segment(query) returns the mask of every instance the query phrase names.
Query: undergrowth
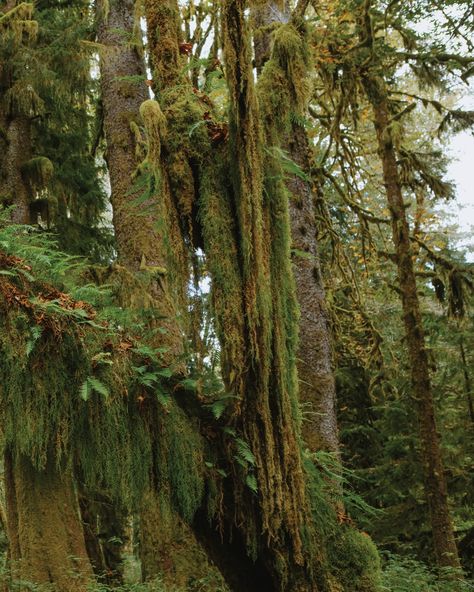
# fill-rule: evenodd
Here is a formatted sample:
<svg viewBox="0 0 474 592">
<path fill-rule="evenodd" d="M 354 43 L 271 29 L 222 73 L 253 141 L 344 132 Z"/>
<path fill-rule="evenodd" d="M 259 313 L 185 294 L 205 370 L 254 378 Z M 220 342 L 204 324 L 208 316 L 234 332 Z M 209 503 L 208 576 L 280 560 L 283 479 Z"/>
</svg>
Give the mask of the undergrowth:
<svg viewBox="0 0 474 592">
<path fill-rule="evenodd" d="M 384 557 L 382 579 L 382 592 L 472 592 L 474 589 L 474 581 L 462 579 L 459 574 L 451 570 L 444 570 L 440 573 L 432 569 L 424 563 L 420 562 L 413 558 L 383 553 Z"/>
</svg>

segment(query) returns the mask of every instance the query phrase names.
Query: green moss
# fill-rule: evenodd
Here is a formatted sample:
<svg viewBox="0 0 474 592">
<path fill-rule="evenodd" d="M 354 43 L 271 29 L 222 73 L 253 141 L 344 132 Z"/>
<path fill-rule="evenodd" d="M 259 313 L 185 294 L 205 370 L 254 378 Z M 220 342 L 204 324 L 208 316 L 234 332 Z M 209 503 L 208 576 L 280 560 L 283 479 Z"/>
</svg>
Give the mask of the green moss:
<svg viewBox="0 0 474 592">
<path fill-rule="evenodd" d="M 301 114 L 305 112 L 310 89 L 309 78 L 309 54 L 305 24 L 302 22 L 298 24 L 292 23 L 280 26 L 274 34 L 274 43 L 271 59 L 265 64 L 257 86 L 260 107 L 264 124 L 268 132 L 272 129 L 280 133 L 289 131 L 292 114 Z"/>
<path fill-rule="evenodd" d="M 179 407 L 171 406 L 167 414 L 158 413 L 156 427 L 157 447 L 155 461 L 155 489 L 164 495 L 168 494 L 170 506 L 181 515 L 185 521 L 191 521 L 202 500 L 204 492 L 204 466 L 202 442 L 198 429 Z"/>
<path fill-rule="evenodd" d="M 147 158 L 149 163 L 153 166 L 155 171 L 161 168 L 161 154 L 162 140 L 166 133 L 166 119 L 162 111 L 158 102 L 150 99 L 142 103 L 140 107 L 140 115 L 143 121 L 148 141 L 148 154 Z"/>
<path fill-rule="evenodd" d="M 367 534 L 359 531 L 351 526 L 340 525 L 328 542 L 328 558 L 331 571 L 342 586 L 342 592 L 380 592 L 382 588 L 381 578 L 382 574 L 380 558 L 375 544 Z"/>
<path fill-rule="evenodd" d="M 24 41 L 31 42 L 36 39 L 38 31 L 38 22 L 33 20 L 34 4 L 31 2 L 20 2 L 15 6 L 6 11 L 5 14 L 0 14 L 0 30 L 3 34 L 7 33 L 13 39 L 14 43 L 19 44 Z"/>
<path fill-rule="evenodd" d="M 148 27 L 149 48 L 150 52 L 156 91 L 158 95 L 164 90 L 180 83 L 182 77 L 181 73 L 182 67 L 179 49 L 180 29 L 179 8 L 176 0 L 148 0 L 146 4 L 146 16 Z"/>
<path fill-rule="evenodd" d="M 39 191 L 46 188 L 54 174 L 54 167 L 52 162 L 48 158 L 39 156 L 41 157 L 36 157 L 29 160 L 24 163 L 21 168 L 21 173 L 25 182 L 31 190 L 32 195 L 34 195 Z"/>
<path fill-rule="evenodd" d="M 94 322 L 94 313 L 88 305 L 74 301 L 51 286 L 27 279 L 30 272 L 23 262 L 0 253 L 3 267 L 9 274 L 0 276 L 0 418 L 4 438 L 2 443 L 16 454 L 25 454 L 39 470 L 53 457 L 58 465 L 77 468 L 88 487 L 106 490 L 124 502 L 136 503 L 149 483 L 150 476 L 154 475 L 157 486 L 168 492 L 173 505 L 185 519 L 190 519 L 202 499 L 204 486 L 202 445 L 198 430 L 170 398 L 165 407 L 157 397 L 157 390 L 166 398 L 166 385 L 159 383 L 146 384 L 139 380 L 136 368 L 145 366 L 147 373 L 158 377 L 163 361 L 152 359 L 138 348 L 130 349 L 127 338 L 107 325 L 101 327 Z"/>
</svg>

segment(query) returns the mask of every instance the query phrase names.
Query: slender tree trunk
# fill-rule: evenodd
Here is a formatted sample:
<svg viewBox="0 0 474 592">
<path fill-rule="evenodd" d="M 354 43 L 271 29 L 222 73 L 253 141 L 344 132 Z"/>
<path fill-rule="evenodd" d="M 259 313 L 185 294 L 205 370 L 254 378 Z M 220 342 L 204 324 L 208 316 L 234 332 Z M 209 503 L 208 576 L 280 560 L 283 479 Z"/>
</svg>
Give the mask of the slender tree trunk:
<svg viewBox="0 0 474 592">
<path fill-rule="evenodd" d="M 385 85 L 382 79 L 365 75 L 363 83 L 374 113 L 374 122 L 378 143 L 378 148 L 383 168 L 383 176 L 392 222 L 392 234 L 396 252 L 399 284 L 402 301 L 403 314 L 411 371 L 412 392 L 417 405 L 422 465 L 423 463 L 425 492 L 430 512 L 434 547 L 438 565 L 457 568 L 460 566 L 449 508 L 447 487 L 442 458 L 439 435 L 436 427 L 434 403 L 423 327 L 414 269 L 408 221 L 404 204 L 395 151 L 389 125 L 390 117 L 388 99 Z"/>
<path fill-rule="evenodd" d="M 299 332 L 300 345 L 298 355 L 299 397 L 304 413 L 308 413 L 308 419 L 303 418 L 302 429 L 303 439 L 311 451 L 323 450 L 334 453 L 339 456 L 339 445 L 336 410 L 336 393 L 332 359 L 331 336 L 325 298 L 325 292 L 320 263 L 318 245 L 316 236 L 315 205 L 317 189 L 309 182 L 294 176 L 288 183 L 291 194 L 290 207 L 291 231 L 295 253 L 293 261 L 298 300 L 300 307 L 300 319 Z M 302 127 L 293 125 L 288 151 L 291 159 L 309 175 L 310 167 L 309 145 L 305 131 Z"/>
<path fill-rule="evenodd" d="M 474 425 L 474 407 L 472 397 L 472 384 L 468 366 L 464 344 L 463 340 L 461 338 L 460 345 L 460 351 L 462 363 L 464 377 L 465 387 L 465 391 L 469 413 L 469 416 L 472 424 Z"/>
<path fill-rule="evenodd" d="M 31 157 L 31 121 L 26 115 L 5 113 L 0 110 L 0 149 L 3 148 L 0 158 L 0 204 L 8 206 L 13 205 L 12 221 L 19 224 L 25 224 L 30 222 L 29 202 L 30 198 L 28 189 L 22 177 L 21 170 L 21 165 Z M 6 14 L 16 6 L 16 0 L 9 0 L 2 3 L 1 9 Z M 0 97 L 2 93 L 2 82 L 12 83 L 4 74 L 5 80 L 0 79 Z"/>
<path fill-rule="evenodd" d="M 24 590 L 29 589 L 27 582 L 39 585 L 46 584 L 51 585 L 55 592 L 86 592 L 92 578 L 92 571 L 86 550 L 76 494 L 71 476 L 67 473 L 59 473 L 53 459 L 49 460 L 43 471 L 38 471 L 27 458 L 20 455 L 14 456 L 8 450 L 5 456 L 5 472 L 7 503 L 7 523 L 10 548 L 10 557 L 13 581 L 17 580 L 25 582 Z"/>
<path fill-rule="evenodd" d="M 143 193 L 144 189 L 133 191 L 133 179 L 140 161 L 136 151 L 140 149 L 137 133 L 140 122 L 139 111 L 141 104 L 149 98 L 145 80 L 145 65 L 137 47 L 131 43 L 134 27 L 134 0 L 125 0 L 121 2 L 107 2 L 109 10 L 105 15 L 98 10 L 99 22 L 98 41 L 101 45 L 100 56 L 101 92 L 104 114 L 104 131 L 107 144 L 106 157 L 112 190 L 111 197 L 114 226 L 119 258 L 122 264 L 133 270 L 139 270 L 143 255 L 151 265 L 152 259 L 148 255 L 156 232 L 152 215 L 142 215 L 148 204 L 134 205 L 134 201 Z M 104 1 L 100 0 L 97 8 L 103 8 Z"/>
</svg>

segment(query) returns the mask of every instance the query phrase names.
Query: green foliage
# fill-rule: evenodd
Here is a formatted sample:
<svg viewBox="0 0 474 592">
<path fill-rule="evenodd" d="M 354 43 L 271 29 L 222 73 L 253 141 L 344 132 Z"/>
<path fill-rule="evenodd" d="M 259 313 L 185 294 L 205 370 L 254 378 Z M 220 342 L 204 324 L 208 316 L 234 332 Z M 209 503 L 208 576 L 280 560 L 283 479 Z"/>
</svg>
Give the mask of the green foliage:
<svg viewBox="0 0 474 592">
<path fill-rule="evenodd" d="M 383 586 L 381 590 L 389 592 L 467 592 L 473 589 L 473 585 L 462 578 L 461 574 L 444 570 L 441 574 L 434 571 L 424 564 L 410 557 L 403 557 L 387 554 L 384 559 L 384 565 L 382 581 Z"/>
<path fill-rule="evenodd" d="M 189 521 L 202 499 L 204 488 L 204 466 L 202 446 L 198 431 L 171 399 L 173 372 L 162 364 L 163 348 L 154 349 L 128 339 L 115 324 L 115 318 L 107 316 L 111 309 L 102 309 L 100 322 L 95 321 L 97 313 L 88 302 L 74 300 L 63 290 L 67 287 L 74 291 L 75 281 L 85 273 L 86 263 L 60 253 L 49 238 L 28 228 L 8 226 L 0 227 L 0 249 L 5 273 L 0 278 L 0 378 L 1 418 L 5 444 L 16 453 L 27 454 L 38 468 L 43 467 L 52 453 L 57 463 L 76 464 L 88 488 L 104 488 L 124 501 L 136 502 L 153 474 L 157 485 L 167 490 L 173 505 Z M 104 291 L 85 286 L 99 306 L 104 303 Z M 157 432 L 152 438 L 148 414 L 152 414 Z M 156 396 L 164 399 L 162 408 L 150 403 Z M 24 258 L 7 255 L 8 250 Z M 51 284 L 39 279 L 43 274 Z"/>
<path fill-rule="evenodd" d="M 103 185 L 103 168 L 95 154 L 97 141 L 95 130 L 97 97 L 97 82 L 91 76 L 91 49 L 84 41 L 90 37 L 92 25 L 87 8 L 82 0 L 59 5 L 55 2 L 41 3 L 21 3 L 4 17 L 18 42 L 13 42 L 8 35 L 3 35 L 0 44 L 0 60 L 5 67 L 0 80 L 0 93 L 2 97 L 2 110 L 6 105 L 8 112 L 18 116 L 28 116 L 30 120 L 31 138 L 24 138 L 27 160 L 21 168 L 32 202 L 40 194 L 47 206 L 47 220 L 42 213 L 42 224 L 56 231 L 62 248 L 77 254 L 87 255 L 98 260 L 110 260 L 113 254 L 110 230 L 101 220 L 106 206 L 106 197 Z M 34 36 L 26 34 L 30 29 Z"/>
</svg>

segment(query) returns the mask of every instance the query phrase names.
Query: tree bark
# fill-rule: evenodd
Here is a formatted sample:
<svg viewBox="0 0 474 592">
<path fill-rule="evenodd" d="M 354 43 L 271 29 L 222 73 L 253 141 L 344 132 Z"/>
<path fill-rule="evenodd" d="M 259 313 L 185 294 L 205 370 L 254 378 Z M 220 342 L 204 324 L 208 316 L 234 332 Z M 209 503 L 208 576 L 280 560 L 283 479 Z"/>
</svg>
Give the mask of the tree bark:
<svg viewBox="0 0 474 592">
<path fill-rule="evenodd" d="M 413 396 L 417 405 L 421 456 L 424 474 L 424 488 L 430 512 L 434 549 L 439 566 L 456 568 L 460 566 L 453 528 L 449 508 L 446 478 L 444 471 L 439 435 L 436 428 L 435 413 L 428 358 L 425 345 L 425 339 L 414 269 L 409 227 L 400 181 L 395 150 L 389 125 L 390 119 L 389 103 L 384 81 L 365 73 L 363 80 L 363 85 L 374 112 L 374 125 L 377 137 L 379 155 L 382 161 L 383 177 L 392 223 L 392 233 L 395 250 L 403 312 L 403 317 L 411 371 L 411 380 Z"/>
<path fill-rule="evenodd" d="M 14 456 L 8 450 L 5 457 L 5 471 L 7 502 L 7 525 L 10 548 L 10 558 L 13 582 L 18 581 L 26 582 L 24 586 L 20 585 L 20 589 L 30 589 L 27 583 L 39 585 L 48 584 L 57 592 L 86 592 L 92 579 L 92 569 L 87 555 L 76 494 L 71 476 L 67 472 L 59 473 L 54 460 L 50 459 L 42 471 L 37 470 L 25 456 Z"/>
<path fill-rule="evenodd" d="M 26 224 L 30 222 L 30 216 L 29 205 L 31 197 L 21 173 L 21 166 L 31 157 L 31 121 L 27 115 L 15 113 L 10 114 L 0 111 L 0 148 L 3 148 L 3 154 L 0 153 L 0 204 L 14 207 L 12 214 L 12 222 L 19 224 Z M 0 95 L 11 82 L 8 76 L 7 67 L 0 82 Z M 0 7 L 5 14 L 14 8 L 17 3 L 13 0 L 8 0 Z"/>
</svg>

